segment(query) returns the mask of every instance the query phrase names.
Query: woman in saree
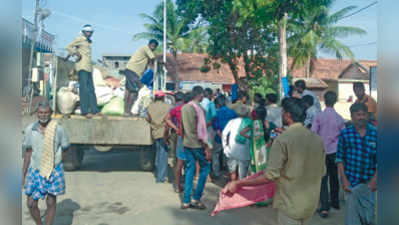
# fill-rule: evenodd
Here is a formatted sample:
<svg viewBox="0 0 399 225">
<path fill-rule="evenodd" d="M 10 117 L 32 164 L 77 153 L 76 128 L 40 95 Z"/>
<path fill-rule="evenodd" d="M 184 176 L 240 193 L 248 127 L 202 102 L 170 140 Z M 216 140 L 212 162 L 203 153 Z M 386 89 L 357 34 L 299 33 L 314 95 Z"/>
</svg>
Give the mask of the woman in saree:
<svg viewBox="0 0 399 225">
<path fill-rule="evenodd" d="M 236 141 L 243 141 L 243 138 L 249 139 L 250 143 L 250 154 L 251 158 L 250 165 L 250 173 L 254 174 L 266 169 L 267 165 L 267 161 L 271 144 L 271 140 L 270 135 L 275 128 L 276 130 L 276 125 L 271 122 L 266 120 L 267 112 L 265 108 L 266 107 L 258 106 L 251 115 L 252 119 L 248 118 L 244 119 L 240 127 L 240 135 L 237 134 Z M 268 205 L 271 201 L 271 199 L 264 202 L 257 203 L 258 206 Z"/>
</svg>

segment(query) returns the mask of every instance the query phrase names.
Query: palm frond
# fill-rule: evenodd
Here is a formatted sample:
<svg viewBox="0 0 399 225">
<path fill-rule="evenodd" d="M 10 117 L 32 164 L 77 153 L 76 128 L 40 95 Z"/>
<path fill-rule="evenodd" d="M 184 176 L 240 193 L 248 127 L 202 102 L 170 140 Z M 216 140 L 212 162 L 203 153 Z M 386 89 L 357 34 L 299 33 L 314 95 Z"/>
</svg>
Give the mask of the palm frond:
<svg viewBox="0 0 399 225">
<path fill-rule="evenodd" d="M 329 20 L 328 21 L 329 24 L 334 24 L 338 22 L 341 18 L 345 16 L 352 11 L 358 7 L 352 5 L 352 6 L 348 6 L 336 12 L 329 16 Z"/>
<path fill-rule="evenodd" d="M 333 27 L 329 27 L 325 32 L 325 35 L 328 36 L 339 38 L 345 38 L 349 36 L 355 35 L 359 35 L 359 36 L 367 34 L 367 33 L 364 29 L 356 27 L 346 26 L 337 26 Z"/>
</svg>

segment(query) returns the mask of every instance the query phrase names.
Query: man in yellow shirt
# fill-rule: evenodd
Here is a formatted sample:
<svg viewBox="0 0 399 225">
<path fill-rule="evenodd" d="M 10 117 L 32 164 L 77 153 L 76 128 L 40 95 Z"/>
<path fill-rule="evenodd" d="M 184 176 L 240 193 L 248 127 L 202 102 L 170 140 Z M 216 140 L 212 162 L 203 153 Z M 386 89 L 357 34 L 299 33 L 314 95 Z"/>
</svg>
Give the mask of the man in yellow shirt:
<svg viewBox="0 0 399 225">
<path fill-rule="evenodd" d="M 131 57 L 128 62 L 127 67 L 125 71 L 126 80 L 125 81 L 125 116 L 131 116 L 131 108 L 136 100 L 138 95 L 138 91 L 139 91 L 142 85 L 140 79 L 147 68 L 149 64 L 153 64 L 153 60 L 156 58 L 154 52 L 158 46 L 158 41 L 153 39 L 149 41 L 148 45 L 143 46 L 138 49 Z"/>
<path fill-rule="evenodd" d="M 228 191 L 232 193 L 236 192 L 240 187 L 247 186 L 253 186 L 263 184 L 272 181 L 276 183 L 276 190 L 272 206 L 278 210 L 278 224 L 281 225 L 293 224 L 298 225 L 307 225 L 318 206 L 320 189 L 322 178 L 326 174 L 325 161 L 325 151 L 323 141 L 319 136 L 303 126 L 303 122 L 306 116 L 304 111 L 299 102 L 292 98 L 287 98 L 282 101 L 283 113 L 283 124 L 290 126 L 287 130 L 276 138 L 273 142 L 268 160 L 268 165 L 263 175 L 253 179 L 234 181 L 227 185 Z"/>
<path fill-rule="evenodd" d="M 357 103 L 365 103 L 368 109 L 369 117 L 370 122 L 375 122 L 377 119 L 377 104 L 375 100 L 370 96 L 366 94 L 365 93 L 365 88 L 363 83 L 361 82 L 356 82 L 354 83 L 353 84 L 353 90 L 357 98 L 358 99 L 354 102 Z"/>
<path fill-rule="evenodd" d="M 86 116 L 87 118 L 91 118 L 95 114 L 99 114 L 100 111 L 97 105 L 97 102 L 92 75 L 91 50 L 91 37 L 94 31 L 91 25 L 86 24 L 88 25 L 84 25 L 79 36 L 73 40 L 70 44 L 67 45 L 66 49 L 69 53 L 65 60 L 67 60 L 72 56 L 76 56 L 76 61 L 75 68 L 78 73 L 81 114 Z"/>
</svg>

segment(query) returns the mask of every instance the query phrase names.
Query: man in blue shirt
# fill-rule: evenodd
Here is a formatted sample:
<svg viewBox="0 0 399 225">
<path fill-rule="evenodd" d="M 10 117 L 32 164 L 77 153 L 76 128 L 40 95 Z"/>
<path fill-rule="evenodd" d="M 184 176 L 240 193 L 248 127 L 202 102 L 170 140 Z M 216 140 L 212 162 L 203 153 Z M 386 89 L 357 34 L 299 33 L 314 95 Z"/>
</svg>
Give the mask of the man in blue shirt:
<svg viewBox="0 0 399 225">
<path fill-rule="evenodd" d="M 210 141 L 210 143 L 213 147 L 214 142 L 215 132 L 212 126 L 213 119 L 215 118 L 216 114 L 216 107 L 213 101 L 212 102 L 213 92 L 211 88 L 205 88 L 204 91 L 204 96 L 200 104 L 204 111 L 205 111 L 207 127 L 208 136 Z"/>
<path fill-rule="evenodd" d="M 221 171 L 220 160 L 220 155 L 222 155 L 223 151 L 222 143 L 221 139 L 222 133 L 228 122 L 233 119 L 238 117 L 237 113 L 233 110 L 229 108 L 225 105 L 226 103 L 226 97 L 222 95 L 215 99 L 215 103 L 217 110 L 216 116 L 213 121 L 213 127 L 216 132 L 214 148 L 212 152 L 212 167 L 213 175 L 218 178 L 221 174 L 220 169 Z M 222 156 L 224 161 L 225 161 L 225 157 Z"/>
<path fill-rule="evenodd" d="M 377 186 L 377 129 L 372 124 L 368 123 L 368 107 L 363 103 L 355 103 L 350 108 L 351 115 L 353 124 L 341 131 L 339 138 L 337 150 L 336 161 L 342 180 L 342 187 L 345 192 L 347 205 L 346 210 L 346 225 L 352 225 L 375 224 L 375 201 Z"/>
</svg>

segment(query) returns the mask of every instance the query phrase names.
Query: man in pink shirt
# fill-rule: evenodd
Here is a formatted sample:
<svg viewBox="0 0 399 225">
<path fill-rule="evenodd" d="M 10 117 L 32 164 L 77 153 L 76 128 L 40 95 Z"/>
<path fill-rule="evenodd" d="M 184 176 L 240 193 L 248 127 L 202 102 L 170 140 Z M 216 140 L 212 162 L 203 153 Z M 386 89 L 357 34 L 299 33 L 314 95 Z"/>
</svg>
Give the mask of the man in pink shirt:
<svg viewBox="0 0 399 225">
<path fill-rule="evenodd" d="M 325 146 L 326 152 L 326 160 L 327 174 L 323 177 L 322 181 L 320 199 L 321 202 L 320 215 L 323 219 L 324 218 L 328 217 L 328 213 L 330 206 L 336 209 L 340 209 L 339 202 L 339 190 L 338 173 L 337 166 L 335 162 L 337 147 L 338 140 L 339 136 L 341 130 L 345 128 L 344 119 L 335 111 L 334 106 L 337 100 L 337 93 L 329 91 L 324 94 L 326 108 L 323 112 L 317 113 L 313 119 L 311 130 L 322 137 Z M 330 200 L 329 202 L 328 183 L 328 178 L 330 185 Z"/>
</svg>

